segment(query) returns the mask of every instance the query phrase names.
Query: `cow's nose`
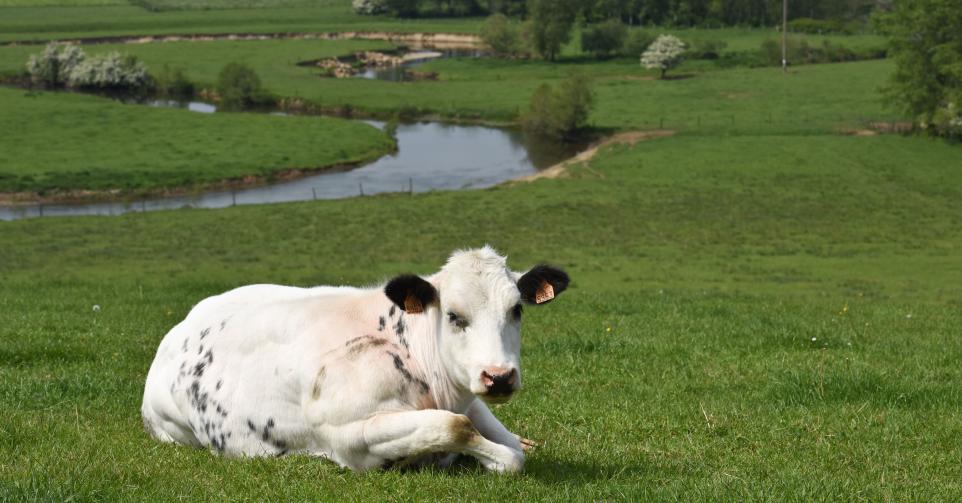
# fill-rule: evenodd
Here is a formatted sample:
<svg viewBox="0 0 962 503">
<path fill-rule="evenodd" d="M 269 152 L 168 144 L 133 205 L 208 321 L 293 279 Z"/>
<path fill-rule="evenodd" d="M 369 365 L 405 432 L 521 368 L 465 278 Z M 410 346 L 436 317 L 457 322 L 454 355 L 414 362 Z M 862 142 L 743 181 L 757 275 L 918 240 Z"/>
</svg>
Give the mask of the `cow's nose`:
<svg viewBox="0 0 962 503">
<path fill-rule="evenodd" d="M 501 367 L 488 367 L 483 370 L 481 374 L 481 380 L 486 389 L 487 394 L 492 395 L 509 395 L 513 392 L 517 374 L 516 369 L 508 369 Z"/>
</svg>

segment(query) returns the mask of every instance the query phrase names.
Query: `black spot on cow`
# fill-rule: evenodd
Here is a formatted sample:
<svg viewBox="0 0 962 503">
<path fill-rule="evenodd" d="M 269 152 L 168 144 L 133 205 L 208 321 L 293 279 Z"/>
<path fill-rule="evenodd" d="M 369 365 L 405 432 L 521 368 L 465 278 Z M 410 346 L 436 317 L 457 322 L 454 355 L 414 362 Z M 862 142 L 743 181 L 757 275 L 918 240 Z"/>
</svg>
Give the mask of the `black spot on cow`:
<svg viewBox="0 0 962 503">
<path fill-rule="evenodd" d="M 403 313 L 398 319 L 397 323 L 395 324 L 394 329 L 400 343 L 407 349 L 409 349 L 408 343 L 404 334 L 407 328 L 404 322 Z"/>
<path fill-rule="evenodd" d="M 215 390 L 220 390 L 223 384 L 223 380 L 221 379 L 219 379 L 216 384 L 215 386 Z"/>
<path fill-rule="evenodd" d="M 227 321 L 226 319 L 220 322 L 220 330 L 223 331 L 226 325 Z"/>
<path fill-rule="evenodd" d="M 248 419 L 247 421 L 247 425 L 249 429 L 253 432 L 255 432 L 257 429 L 255 425 L 251 419 Z"/>
<path fill-rule="evenodd" d="M 185 337 L 185 338 L 182 345 L 182 352 L 187 352 L 188 350 L 188 338 Z"/>
<path fill-rule="evenodd" d="M 204 347 L 202 343 L 198 348 L 197 355 L 201 355 L 203 353 Z"/>
<path fill-rule="evenodd" d="M 207 361 L 208 364 L 212 364 L 213 360 L 212 350 L 209 349 L 204 355 L 204 357 Z"/>
<path fill-rule="evenodd" d="M 388 351 L 388 353 L 392 358 L 395 367 L 405 380 L 408 383 L 418 386 L 423 393 L 429 392 L 430 386 L 423 380 L 412 375 L 405 365 L 399 354 Z"/>
<path fill-rule="evenodd" d="M 390 308 L 388 315 L 389 317 L 393 317 L 395 314 L 396 310 L 396 306 L 394 305 L 393 304 Z"/>
<path fill-rule="evenodd" d="M 273 418 L 269 418 L 263 430 L 262 439 L 264 441 L 272 441 L 271 431 L 275 426 Z"/>
<path fill-rule="evenodd" d="M 212 328 L 208 327 L 200 332 L 200 339 L 202 340 L 210 333 L 211 329 Z"/>
<path fill-rule="evenodd" d="M 203 376 L 205 370 L 207 365 L 207 361 L 202 361 L 197 363 L 194 367 L 193 371 L 193 375 L 198 378 Z"/>
<path fill-rule="evenodd" d="M 379 318 L 378 327 L 378 331 L 382 331 L 385 329 L 386 325 L 386 320 L 384 316 L 380 316 Z"/>
</svg>

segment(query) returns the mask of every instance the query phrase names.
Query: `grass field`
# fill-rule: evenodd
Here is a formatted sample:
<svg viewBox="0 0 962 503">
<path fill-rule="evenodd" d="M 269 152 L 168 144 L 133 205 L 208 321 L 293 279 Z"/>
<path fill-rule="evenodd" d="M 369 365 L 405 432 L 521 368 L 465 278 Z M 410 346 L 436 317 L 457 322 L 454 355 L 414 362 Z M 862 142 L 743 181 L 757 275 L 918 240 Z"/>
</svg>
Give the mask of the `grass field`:
<svg viewBox="0 0 962 503">
<path fill-rule="evenodd" d="M 593 125 L 618 130 L 665 128 L 677 131 L 670 137 L 604 149 L 587 165 L 572 166 L 567 177 L 472 191 L 365 197 L 347 200 L 132 214 L 116 217 L 47 218 L 0 223 L 0 461 L 0 500 L 311 500 L 740 501 L 883 500 L 954 501 L 962 499 L 962 414 L 962 257 L 962 148 L 922 137 L 840 135 L 838 130 L 900 117 L 882 107 L 878 91 L 893 68 L 889 61 L 795 67 L 787 76 L 776 69 L 679 69 L 679 80 L 655 81 L 632 60 L 590 62 L 569 51 L 561 63 L 444 59 L 421 68 L 440 73 L 439 81 L 407 83 L 322 79 L 293 62 L 381 46 L 380 42 L 289 41 L 134 44 L 122 48 L 157 68 L 168 63 L 207 85 L 228 60 L 253 65 L 273 93 L 382 113 L 414 109 L 454 117 L 512 119 L 541 81 L 555 83 L 576 70 L 593 77 L 596 98 Z M 540 442 L 521 476 L 493 476 L 470 464 L 448 471 L 350 473 L 315 459 L 224 460 L 197 449 L 160 445 L 143 432 L 139 411 L 143 382 L 160 338 L 200 299 L 246 283 L 372 284 L 402 272 L 430 273 L 453 249 L 492 243 L 519 269 L 544 260 L 566 268 L 574 280 L 570 290 L 549 307 L 526 309 L 524 335 L 525 391 L 495 412 L 513 431 Z M 91 97 L 0 88 L 0 164 L 5 172 L 37 176 L 28 159 L 66 181 L 94 158 L 109 162 L 120 181 L 146 179 L 126 160 L 192 177 L 383 151 L 391 146 L 378 131 L 341 121 L 243 114 L 203 116 L 175 110 L 147 110 Z M 0 38 L 192 32 L 352 29 L 359 21 L 340 7 L 249 10 L 148 12 L 128 6 L 98 7 L 0 8 Z M 477 20 L 377 21 L 395 29 L 474 28 Z M 35 46 L 0 47 L 0 73 L 18 72 Z M 731 50 L 755 47 L 766 34 L 728 29 Z M 334 137 L 341 151 L 321 150 L 317 136 Z M 851 44 L 875 44 L 871 38 L 851 38 Z M 90 53 L 117 48 L 90 45 Z"/>
<path fill-rule="evenodd" d="M 116 103 L 102 98 L 64 93 L 29 93 L 18 89 L 0 88 L 0 104 L 6 117 L 0 123 L 0 192 L 45 192 L 71 189 L 141 191 L 153 189 L 191 187 L 250 176 L 268 177 L 286 169 L 316 169 L 374 159 L 393 150 L 393 141 L 384 133 L 365 124 L 330 118 L 275 117 L 264 114 L 199 114 L 176 110 Z"/>
<path fill-rule="evenodd" d="M 605 151 L 589 169 L 576 169 L 572 177 L 490 190 L 197 211 L 137 214 L 114 218 L 41 219 L 0 224 L 0 263 L 0 405 L 7 413 L 0 427 L 0 495 L 17 499 L 403 499 L 438 498 L 624 500 L 652 497 L 676 499 L 956 499 L 960 492 L 959 433 L 962 271 L 956 251 L 962 242 L 959 150 L 941 143 L 899 137 L 777 136 L 706 138 L 685 135 Z M 545 309 L 530 309 L 524 330 L 527 391 L 497 412 L 510 428 L 545 444 L 530 456 L 525 476 L 497 478 L 470 466 L 450 472 L 347 474 L 324 462 L 300 457 L 253 461 L 221 460 L 199 450 L 157 445 L 142 432 L 138 411 L 142 382 L 158 340 L 196 300 L 239 284 L 267 281 L 298 284 L 374 282 L 400 271 L 430 272 L 452 248 L 484 243 L 498 244 L 516 268 L 544 259 L 568 268 L 576 283 L 568 295 Z"/>
</svg>

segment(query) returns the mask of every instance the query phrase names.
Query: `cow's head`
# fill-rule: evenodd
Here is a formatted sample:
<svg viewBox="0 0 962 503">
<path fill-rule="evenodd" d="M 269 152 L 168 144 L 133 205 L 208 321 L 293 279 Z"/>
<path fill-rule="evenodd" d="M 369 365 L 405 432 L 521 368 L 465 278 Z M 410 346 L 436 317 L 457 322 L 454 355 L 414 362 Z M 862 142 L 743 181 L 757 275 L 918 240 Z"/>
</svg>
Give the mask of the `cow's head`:
<svg viewBox="0 0 962 503">
<path fill-rule="evenodd" d="M 541 264 L 524 273 L 513 272 L 506 266 L 506 259 L 488 246 L 480 249 L 454 252 L 440 272 L 426 278 L 410 275 L 396 277 L 387 284 L 384 292 L 396 305 L 410 314 L 433 317 L 437 325 L 437 343 L 442 365 L 457 386 L 491 402 L 506 401 L 514 391 L 521 387 L 520 350 L 520 334 L 523 305 L 539 305 L 549 302 L 567 288 L 570 279 L 563 270 Z"/>
</svg>

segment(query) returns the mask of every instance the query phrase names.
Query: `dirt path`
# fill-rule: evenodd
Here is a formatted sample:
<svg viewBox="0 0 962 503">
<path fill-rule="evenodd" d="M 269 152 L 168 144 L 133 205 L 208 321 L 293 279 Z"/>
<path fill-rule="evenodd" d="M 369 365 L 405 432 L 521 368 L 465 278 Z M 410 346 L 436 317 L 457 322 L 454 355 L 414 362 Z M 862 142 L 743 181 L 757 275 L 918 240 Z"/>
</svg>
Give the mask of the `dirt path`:
<svg viewBox="0 0 962 503">
<path fill-rule="evenodd" d="M 441 49 L 473 49 L 483 47 L 480 37 L 474 35 L 455 33 L 430 33 L 416 32 L 410 33 L 349 31 L 343 32 L 261 33 L 204 34 L 159 35 L 137 36 L 117 36 L 71 39 L 60 40 L 60 42 L 83 45 L 106 44 L 140 44 L 189 41 L 190 42 L 229 41 L 297 39 L 340 40 L 378 40 L 408 44 L 415 47 L 427 47 Z M 19 45 L 39 45 L 48 43 L 52 40 L 28 40 L 7 42 L 0 45 L 14 46 Z"/>
<path fill-rule="evenodd" d="M 650 130 L 646 131 L 634 131 L 615 134 L 591 144 L 587 149 L 575 156 L 534 174 L 517 178 L 513 181 L 526 182 L 544 178 L 551 179 L 566 176 L 568 166 L 588 162 L 597 154 L 600 149 L 613 145 L 620 144 L 633 145 L 641 141 L 657 138 L 672 136 L 675 131 L 667 130 Z"/>
</svg>

